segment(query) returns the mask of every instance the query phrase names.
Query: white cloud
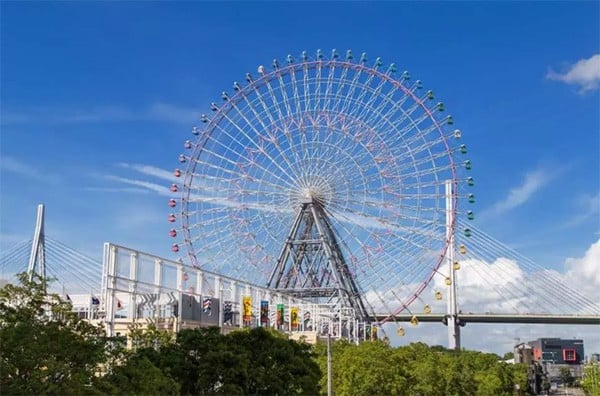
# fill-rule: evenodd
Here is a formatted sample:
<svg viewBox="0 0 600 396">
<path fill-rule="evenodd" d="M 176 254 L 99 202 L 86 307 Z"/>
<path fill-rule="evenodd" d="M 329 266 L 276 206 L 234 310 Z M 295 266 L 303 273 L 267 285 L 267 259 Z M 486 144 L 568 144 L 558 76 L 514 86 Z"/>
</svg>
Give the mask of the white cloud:
<svg viewBox="0 0 600 396">
<path fill-rule="evenodd" d="M 589 247 L 582 257 L 567 259 L 565 263 L 566 271 L 540 270 L 534 272 L 521 266 L 517 261 L 501 257 L 491 261 L 476 259 L 468 259 L 460 262 L 461 268 L 457 272 L 457 284 L 459 300 L 459 307 L 463 312 L 484 313 L 534 313 L 531 308 L 539 307 L 543 311 L 558 313 L 598 313 L 600 297 L 600 239 Z M 584 338 L 586 351 L 595 352 L 600 351 L 600 338 L 595 326 L 560 325 L 478 324 L 472 323 L 461 329 L 463 346 L 469 349 L 485 350 L 501 354 L 510 351 L 516 340 L 528 341 L 543 337 Z M 433 345 L 438 344 L 447 345 L 447 328 L 439 324 L 420 324 L 415 328 L 407 323 L 385 325 L 394 346 L 420 341 Z M 431 284 L 410 308 L 415 312 L 420 312 L 423 304 L 430 304 L 434 313 L 446 312 L 447 296 L 448 287 L 444 283 L 445 272 L 442 270 L 441 276 L 435 276 Z M 573 304 L 562 308 L 565 298 L 576 302 L 580 299 L 570 297 L 574 290 L 589 297 L 596 305 L 580 304 L 581 312 L 573 312 Z M 432 301 L 432 290 L 441 290 L 443 295 L 443 301 Z M 402 326 L 406 331 L 406 337 L 400 337 L 395 334 L 396 326 Z M 376 293 L 372 292 L 366 297 L 375 301 Z M 555 286 L 546 285 L 550 276 Z M 539 292 L 544 288 L 546 295 Z M 389 293 L 381 293 L 387 298 Z M 548 293 L 553 294 L 554 298 L 550 297 Z"/>
<path fill-rule="evenodd" d="M 524 286 L 527 282 L 528 276 L 516 261 L 504 257 L 500 257 L 491 262 L 480 259 L 471 258 L 460 261 L 460 270 L 456 271 L 456 277 L 458 301 L 459 308 L 465 312 L 482 313 L 488 312 L 497 313 L 515 313 L 530 312 L 536 304 L 531 301 L 532 296 Z M 440 272 L 444 276 L 436 276 L 433 281 L 433 287 L 437 290 L 441 290 L 446 295 L 448 288 L 445 284 L 445 278 L 448 274 L 448 268 L 442 268 Z"/>
<path fill-rule="evenodd" d="M 0 120 L 3 125 L 38 123 L 53 124 L 77 124 L 122 121 L 157 121 L 188 125 L 198 118 L 200 112 L 192 108 L 182 107 L 166 103 L 158 102 L 141 109 L 134 109 L 117 106 L 99 106 L 85 109 L 81 108 L 69 108 L 37 107 L 18 112 L 2 111 L 2 115 Z"/>
<path fill-rule="evenodd" d="M 22 242 L 29 240 L 32 237 L 18 234 L 5 233 L 1 232 L 3 233 L 0 233 L 0 243 L 14 244 Z"/>
<path fill-rule="evenodd" d="M 600 54 L 596 54 L 587 59 L 582 59 L 571 65 L 567 71 L 563 73 L 558 73 L 551 70 L 547 73 L 547 78 L 551 80 L 560 81 L 571 85 L 575 85 L 579 87 L 581 92 L 598 89 L 600 85 Z"/>
<path fill-rule="evenodd" d="M 150 119 L 175 123 L 191 124 L 195 120 L 199 118 L 200 110 L 181 107 L 166 103 L 154 103 L 145 111 L 145 115 Z"/>
<path fill-rule="evenodd" d="M 38 169 L 13 157 L 2 155 L 0 162 L 0 170 L 17 174 L 23 176 L 40 180 L 47 180 L 55 177 L 54 176 L 50 177 L 45 173 Z"/>
<path fill-rule="evenodd" d="M 123 187 L 86 187 L 82 188 L 83 191 L 96 192 L 119 193 L 141 193 L 145 194 L 149 192 L 149 191 L 145 189 L 132 187 L 133 188 Z"/>
<path fill-rule="evenodd" d="M 161 179 L 173 182 L 174 183 L 181 181 L 175 177 L 172 172 L 159 168 L 149 165 L 137 164 L 119 163 L 118 165 L 123 168 L 130 169 L 143 174 L 155 177 Z"/>
<path fill-rule="evenodd" d="M 600 193 L 596 194 L 597 195 L 584 194 L 578 197 L 575 203 L 579 210 L 579 213 L 573 216 L 559 227 L 561 229 L 574 227 L 588 221 L 588 220 L 595 219 L 597 225 L 598 223 L 600 211 Z"/>
<path fill-rule="evenodd" d="M 528 201 L 533 195 L 547 184 L 556 174 L 543 169 L 537 169 L 526 174 L 522 183 L 518 186 L 511 188 L 506 197 L 502 200 L 496 203 L 493 208 L 496 213 L 502 213 L 522 205 Z"/>
<path fill-rule="evenodd" d="M 172 197 L 174 195 L 167 186 L 161 185 L 155 183 L 139 180 L 125 178 L 118 176 L 110 175 L 106 175 L 105 178 L 109 180 L 116 181 L 118 182 L 143 188 L 150 191 L 155 192 L 161 195 L 166 196 Z"/>
<path fill-rule="evenodd" d="M 582 257 L 578 258 L 568 258 L 565 262 L 565 266 L 567 269 L 567 277 L 570 281 L 571 284 L 576 285 L 578 289 L 586 290 L 596 297 L 596 300 L 600 300 L 600 238 L 598 241 L 592 244 Z"/>
</svg>

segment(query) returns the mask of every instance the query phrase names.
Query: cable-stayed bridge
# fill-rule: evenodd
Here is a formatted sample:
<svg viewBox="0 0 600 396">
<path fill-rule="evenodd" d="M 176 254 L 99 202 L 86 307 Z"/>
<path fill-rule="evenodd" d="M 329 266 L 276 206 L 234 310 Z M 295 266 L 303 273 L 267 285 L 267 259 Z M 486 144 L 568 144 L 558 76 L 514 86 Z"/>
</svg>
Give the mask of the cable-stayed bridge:
<svg viewBox="0 0 600 396">
<path fill-rule="evenodd" d="M 544 268 L 471 225 L 470 237 L 456 235 L 454 260 L 438 270 L 423 292 L 405 310 L 391 315 L 384 306 L 371 303 L 376 313 L 369 318 L 369 324 L 356 320 L 352 312 L 339 310 L 332 314 L 332 308 L 261 285 L 251 284 L 228 274 L 213 273 L 172 260 L 109 243 L 104 244 L 103 261 L 94 259 L 44 234 L 43 217 L 38 219 L 33 239 L 15 245 L 0 255 L 0 276 L 3 282 L 14 282 L 16 273 L 29 271 L 44 272 L 42 276 L 56 278 L 49 290 L 70 297 L 75 309 L 85 318 L 104 321 L 110 334 L 120 333 L 132 322 L 158 322 L 179 328 L 197 325 L 218 325 L 229 327 L 268 325 L 289 331 L 327 333 L 358 340 L 365 337 L 365 326 L 378 326 L 386 332 L 394 325 L 399 335 L 404 334 L 403 323 L 442 323 L 449 327 L 449 334 L 460 344 L 460 327 L 468 324 L 485 323 L 561 324 L 600 325 L 600 304 L 593 298 L 594 289 L 587 287 L 576 268 L 564 273 Z M 453 292 L 457 310 L 453 313 L 449 301 Z"/>
</svg>

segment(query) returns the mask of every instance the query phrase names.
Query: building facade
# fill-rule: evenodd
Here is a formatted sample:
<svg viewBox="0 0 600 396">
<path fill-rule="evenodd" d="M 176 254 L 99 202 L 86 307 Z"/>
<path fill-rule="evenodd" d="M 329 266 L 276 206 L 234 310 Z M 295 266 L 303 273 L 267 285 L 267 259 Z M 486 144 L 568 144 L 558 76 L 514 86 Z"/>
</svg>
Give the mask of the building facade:
<svg viewBox="0 0 600 396">
<path fill-rule="evenodd" d="M 528 342 L 528 345 L 532 347 L 533 353 L 533 360 L 540 362 L 546 362 L 556 364 L 578 365 L 584 363 L 584 347 L 583 340 L 579 339 L 542 338 L 536 339 L 538 340 Z"/>
</svg>

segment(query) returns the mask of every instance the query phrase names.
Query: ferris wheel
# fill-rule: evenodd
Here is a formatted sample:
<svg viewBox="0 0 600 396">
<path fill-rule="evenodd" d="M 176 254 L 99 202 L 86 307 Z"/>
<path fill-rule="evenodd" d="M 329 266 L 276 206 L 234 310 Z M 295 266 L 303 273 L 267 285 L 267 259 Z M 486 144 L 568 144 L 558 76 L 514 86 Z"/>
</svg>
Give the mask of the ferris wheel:
<svg viewBox="0 0 600 396">
<path fill-rule="evenodd" d="M 181 168 L 174 172 L 181 182 L 171 185 L 171 191 L 182 194 L 168 202 L 174 211 L 168 218 L 174 224 L 169 234 L 184 241 L 171 245 L 174 253 L 186 248 L 191 265 L 308 299 L 334 302 L 351 308 L 364 320 L 383 314 L 390 317 L 410 308 L 437 274 L 449 245 L 448 230 L 453 231 L 457 210 L 459 183 L 472 184 L 472 179 L 459 176 L 461 169 L 470 168 L 470 162 L 458 157 L 466 153 L 466 146 L 460 143 L 461 133 L 432 91 L 393 64 L 385 66 L 380 58 L 369 62 L 365 53 L 355 58 L 351 50 L 341 54 L 334 49 L 328 57 L 319 50 L 313 55 L 304 52 L 297 59 L 290 55 L 282 62 L 275 60 L 268 66 L 259 66 L 255 75 L 247 74 L 243 82 L 234 82 L 230 93 L 223 92 L 219 101 L 211 104 L 211 113 L 201 116 L 199 125 L 192 128 L 193 139 L 185 141 L 185 153 L 180 155 Z M 445 193 L 448 183 L 452 188 L 451 194 Z"/>
</svg>

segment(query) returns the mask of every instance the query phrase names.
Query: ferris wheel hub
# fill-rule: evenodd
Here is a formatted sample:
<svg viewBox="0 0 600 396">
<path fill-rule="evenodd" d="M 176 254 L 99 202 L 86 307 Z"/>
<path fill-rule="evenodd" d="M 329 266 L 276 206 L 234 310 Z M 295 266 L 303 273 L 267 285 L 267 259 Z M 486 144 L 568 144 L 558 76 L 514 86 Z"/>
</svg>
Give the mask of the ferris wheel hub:
<svg viewBox="0 0 600 396">
<path fill-rule="evenodd" d="M 297 206 L 302 204 L 315 203 L 323 207 L 328 205 L 331 201 L 333 197 L 333 190 L 329 183 L 324 178 L 316 178 L 316 175 L 312 175 L 312 180 L 302 183 L 290 193 L 290 200 L 293 206 Z"/>
</svg>

